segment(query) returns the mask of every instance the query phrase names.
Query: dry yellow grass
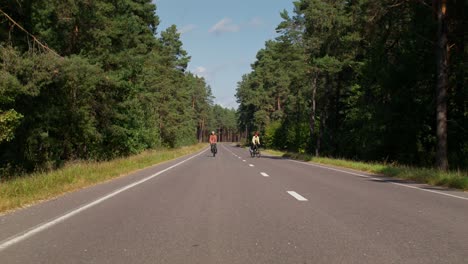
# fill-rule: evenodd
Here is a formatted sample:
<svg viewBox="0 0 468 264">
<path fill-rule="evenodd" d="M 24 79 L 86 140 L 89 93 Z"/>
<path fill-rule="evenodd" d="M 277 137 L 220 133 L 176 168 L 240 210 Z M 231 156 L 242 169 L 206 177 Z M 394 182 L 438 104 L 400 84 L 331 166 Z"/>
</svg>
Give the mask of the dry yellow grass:
<svg viewBox="0 0 468 264">
<path fill-rule="evenodd" d="M 105 162 L 75 162 L 67 165 L 60 169 L 46 173 L 37 173 L 20 177 L 13 178 L 0 183 L 0 213 L 26 206 L 40 201 L 50 199 L 66 193 L 86 187 L 121 176 L 126 175 L 137 170 L 141 169 L 198 151 L 205 147 L 205 143 L 192 146 L 184 147 L 176 149 L 170 149 L 150 150 L 130 157 L 117 159 Z"/>
<path fill-rule="evenodd" d="M 378 163 L 370 163 L 355 161 L 340 159 L 336 159 L 320 157 L 314 157 L 310 155 L 294 153 L 288 153 L 275 150 L 268 150 L 271 154 L 290 158 L 318 163 L 338 166 L 387 176 L 401 179 L 410 180 L 431 185 L 442 186 L 468 191 L 468 173 L 465 171 L 452 171 L 446 172 L 429 168 L 420 168 L 398 165 Z"/>
</svg>

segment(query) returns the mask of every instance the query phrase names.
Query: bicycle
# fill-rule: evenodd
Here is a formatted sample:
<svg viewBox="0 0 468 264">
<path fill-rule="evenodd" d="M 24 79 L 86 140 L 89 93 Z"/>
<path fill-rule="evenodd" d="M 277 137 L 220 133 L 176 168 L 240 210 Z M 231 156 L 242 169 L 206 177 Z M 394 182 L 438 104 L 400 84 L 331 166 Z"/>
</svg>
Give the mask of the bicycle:
<svg viewBox="0 0 468 264">
<path fill-rule="evenodd" d="M 259 158 L 261 155 L 260 150 L 258 145 L 255 145 L 251 147 L 250 151 L 251 157 L 255 157 Z"/>
<path fill-rule="evenodd" d="M 217 148 L 216 144 L 211 144 L 211 151 L 213 155 L 214 158 L 217 152 Z"/>
</svg>

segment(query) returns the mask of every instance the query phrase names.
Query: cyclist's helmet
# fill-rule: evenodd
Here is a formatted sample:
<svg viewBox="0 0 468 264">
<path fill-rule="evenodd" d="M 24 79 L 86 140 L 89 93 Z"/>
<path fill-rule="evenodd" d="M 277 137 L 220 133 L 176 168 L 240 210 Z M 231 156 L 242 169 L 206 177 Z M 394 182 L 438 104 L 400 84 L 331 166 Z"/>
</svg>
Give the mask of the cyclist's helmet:
<svg viewBox="0 0 468 264">
<path fill-rule="evenodd" d="M 213 131 L 210 133 L 214 135 L 216 133 Z"/>
</svg>

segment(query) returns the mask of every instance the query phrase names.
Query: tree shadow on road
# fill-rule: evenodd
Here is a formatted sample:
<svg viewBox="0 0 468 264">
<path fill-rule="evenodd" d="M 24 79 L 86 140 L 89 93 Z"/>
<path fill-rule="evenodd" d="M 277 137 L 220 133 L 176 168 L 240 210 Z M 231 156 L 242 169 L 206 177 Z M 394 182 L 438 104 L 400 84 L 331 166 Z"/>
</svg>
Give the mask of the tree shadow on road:
<svg viewBox="0 0 468 264">
<path fill-rule="evenodd" d="M 260 158 L 268 159 L 279 160 L 283 160 L 288 159 L 280 156 L 262 155 L 264 154 L 262 154 Z"/>
</svg>

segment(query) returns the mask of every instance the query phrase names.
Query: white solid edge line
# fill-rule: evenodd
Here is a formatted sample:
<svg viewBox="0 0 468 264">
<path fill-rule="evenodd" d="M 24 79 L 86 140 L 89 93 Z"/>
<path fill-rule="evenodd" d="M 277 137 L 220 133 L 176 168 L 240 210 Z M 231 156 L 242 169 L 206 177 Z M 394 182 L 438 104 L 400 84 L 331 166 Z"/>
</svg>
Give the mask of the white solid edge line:
<svg viewBox="0 0 468 264">
<path fill-rule="evenodd" d="M 269 177 L 269 175 L 267 173 L 263 172 L 260 173 L 260 174 L 265 177 Z"/>
<path fill-rule="evenodd" d="M 77 214 L 117 195 L 118 194 L 143 183 L 156 177 L 163 173 L 172 169 L 182 164 L 183 163 L 196 157 L 207 151 L 209 149 L 205 149 L 199 153 L 186 159 L 171 166 L 152 175 L 148 177 L 126 186 L 119 189 L 111 193 L 92 202 L 78 208 L 51 221 L 40 224 L 38 226 L 34 227 L 23 233 L 15 235 L 1 242 L 0 247 L 0 251 L 2 251 L 9 247 L 26 239 L 59 223 L 64 221 L 69 218 Z"/>
<path fill-rule="evenodd" d="M 351 172 L 337 169 L 328 167 L 315 164 L 293 160 L 290 160 L 290 161 L 306 165 L 313 166 L 314 166 L 331 170 L 335 171 L 342 172 L 349 174 L 355 175 L 367 178 L 372 178 L 369 176 L 365 175 Z"/>
<path fill-rule="evenodd" d="M 418 190 L 437 194 L 459 199 L 466 200 L 468 201 L 468 198 L 450 194 L 438 191 L 425 189 L 419 187 L 407 185 L 401 183 L 389 182 L 389 183 L 400 186 Z M 290 160 L 290 161 L 303 164 L 306 165 L 318 167 L 331 170 L 345 173 L 358 176 L 365 178 L 374 179 L 374 180 L 383 181 L 383 179 L 376 178 L 374 177 L 356 173 L 351 172 L 337 169 L 319 165 L 303 162 L 292 160 Z"/>
<path fill-rule="evenodd" d="M 286 192 L 295 198 L 300 201 L 308 201 L 308 200 L 296 192 L 294 191 L 288 191 Z"/>
</svg>

